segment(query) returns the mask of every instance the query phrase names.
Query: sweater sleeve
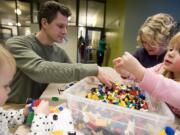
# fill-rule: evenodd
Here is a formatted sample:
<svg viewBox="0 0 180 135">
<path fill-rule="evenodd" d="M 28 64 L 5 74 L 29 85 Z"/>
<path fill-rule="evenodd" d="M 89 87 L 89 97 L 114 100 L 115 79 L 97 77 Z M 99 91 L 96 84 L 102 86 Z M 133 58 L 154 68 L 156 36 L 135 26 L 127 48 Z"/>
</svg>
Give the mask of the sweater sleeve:
<svg viewBox="0 0 180 135">
<path fill-rule="evenodd" d="M 98 73 L 98 68 L 96 64 L 83 64 L 77 63 L 79 64 L 62 63 L 53 61 L 48 61 L 39 56 L 34 50 L 33 52 L 33 48 L 26 44 L 30 44 L 28 42 L 19 38 L 17 39 L 12 39 L 7 41 L 6 44 L 8 48 L 15 58 L 16 59 L 17 67 L 29 77 L 33 80 L 42 83 L 61 82 L 65 82 L 79 80 L 87 76 L 96 76 Z"/>
<path fill-rule="evenodd" d="M 165 78 L 163 75 L 159 74 L 156 73 L 151 70 L 153 69 L 147 69 L 145 72 L 143 80 L 139 84 L 141 88 L 145 90 L 152 96 L 162 101 L 167 103 L 172 106 L 178 109 L 180 109 L 180 97 L 179 99 L 180 91 L 180 83 L 175 81 L 171 79 Z"/>
<path fill-rule="evenodd" d="M 17 111 L 15 110 L 9 110 L 5 111 L 4 109 L 4 116 L 5 118 L 8 122 L 8 126 L 9 128 L 14 127 L 12 128 L 19 126 L 17 125 L 23 124 L 24 120 L 23 109 Z"/>
</svg>

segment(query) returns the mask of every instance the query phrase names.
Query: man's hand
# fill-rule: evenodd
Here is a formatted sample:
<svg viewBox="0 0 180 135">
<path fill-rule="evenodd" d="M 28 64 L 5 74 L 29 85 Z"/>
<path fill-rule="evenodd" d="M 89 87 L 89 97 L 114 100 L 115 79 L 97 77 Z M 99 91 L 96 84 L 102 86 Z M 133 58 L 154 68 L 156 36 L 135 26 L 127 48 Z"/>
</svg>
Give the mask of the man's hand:
<svg viewBox="0 0 180 135">
<path fill-rule="evenodd" d="M 112 88 L 113 83 L 114 85 L 114 80 L 107 74 L 105 72 L 102 67 L 98 67 L 98 73 L 97 78 L 103 83 L 110 88 Z"/>
</svg>

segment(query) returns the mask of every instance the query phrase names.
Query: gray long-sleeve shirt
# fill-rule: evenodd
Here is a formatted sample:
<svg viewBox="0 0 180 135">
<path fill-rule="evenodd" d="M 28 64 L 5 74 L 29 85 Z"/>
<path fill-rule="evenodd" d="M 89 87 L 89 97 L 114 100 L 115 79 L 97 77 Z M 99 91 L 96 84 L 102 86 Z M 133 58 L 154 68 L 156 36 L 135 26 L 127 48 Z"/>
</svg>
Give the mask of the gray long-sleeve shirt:
<svg viewBox="0 0 180 135">
<path fill-rule="evenodd" d="M 55 44 L 53 46 L 43 45 L 37 39 L 33 33 L 32 35 L 26 36 L 13 37 L 6 42 L 6 45 L 16 60 L 17 67 L 17 71 L 12 82 L 11 87 L 11 91 L 8 102 L 21 103 L 25 103 L 27 98 L 38 98 L 42 93 L 47 86 L 47 84 L 53 82 L 57 83 L 61 83 L 79 80 L 87 76 L 93 76 L 98 74 L 98 68 L 96 64 L 82 64 L 76 63 L 72 64 L 69 58 L 65 52 L 62 48 Z"/>
</svg>

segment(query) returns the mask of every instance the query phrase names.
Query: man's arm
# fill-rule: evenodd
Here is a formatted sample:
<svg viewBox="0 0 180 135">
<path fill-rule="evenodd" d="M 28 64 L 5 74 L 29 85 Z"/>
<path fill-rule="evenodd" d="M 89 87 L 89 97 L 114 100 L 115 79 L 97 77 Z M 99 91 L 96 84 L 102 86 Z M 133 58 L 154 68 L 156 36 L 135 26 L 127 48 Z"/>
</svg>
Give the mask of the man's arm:
<svg viewBox="0 0 180 135">
<path fill-rule="evenodd" d="M 70 81 L 79 80 L 87 76 L 97 76 L 98 72 L 98 68 L 96 64 L 76 64 L 62 63 L 51 61 L 47 61 L 42 58 L 35 52 L 33 50 L 30 46 L 27 46 L 28 42 L 18 39 L 14 40 L 11 40 L 7 41 L 7 46 L 15 58 L 16 59 L 17 67 L 28 76 L 32 79 L 38 82 L 46 83 L 55 82 L 66 82 Z"/>
</svg>

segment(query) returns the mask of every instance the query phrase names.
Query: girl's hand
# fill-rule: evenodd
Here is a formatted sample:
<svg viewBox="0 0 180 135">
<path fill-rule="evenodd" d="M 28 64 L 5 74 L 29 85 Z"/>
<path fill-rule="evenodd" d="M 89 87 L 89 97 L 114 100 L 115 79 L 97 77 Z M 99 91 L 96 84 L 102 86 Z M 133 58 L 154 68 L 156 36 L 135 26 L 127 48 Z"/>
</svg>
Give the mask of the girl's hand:
<svg viewBox="0 0 180 135">
<path fill-rule="evenodd" d="M 115 59 L 114 60 L 113 62 L 115 67 L 116 71 L 121 74 L 125 71 L 130 72 L 128 73 L 133 74 L 136 79 L 137 83 L 138 82 L 142 80 L 144 76 L 145 68 L 139 63 L 137 59 L 133 57 L 130 53 L 126 52 L 125 52 L 123 56 Z"/>
<path fill-rule="evenodd" d="M 38 106 L 33 108 L 35 113 L 38 114 L 42 113 L 41 114 L 49 115 L 50 112 L 49 103 L 48 101 L 42 100 Z"/>
<path fill-rule="evenodd" d="M 117 72 L 118 72 L 123 79 L 125 79 L 129 77 L 130 75 L 130 73 L 125 70 L 122 66 L 123 65 L 122 62 L 123 61 L 121 57 L 119 57 L 113 60 L 114 68 L 116 71 Z"/>
</svg>

